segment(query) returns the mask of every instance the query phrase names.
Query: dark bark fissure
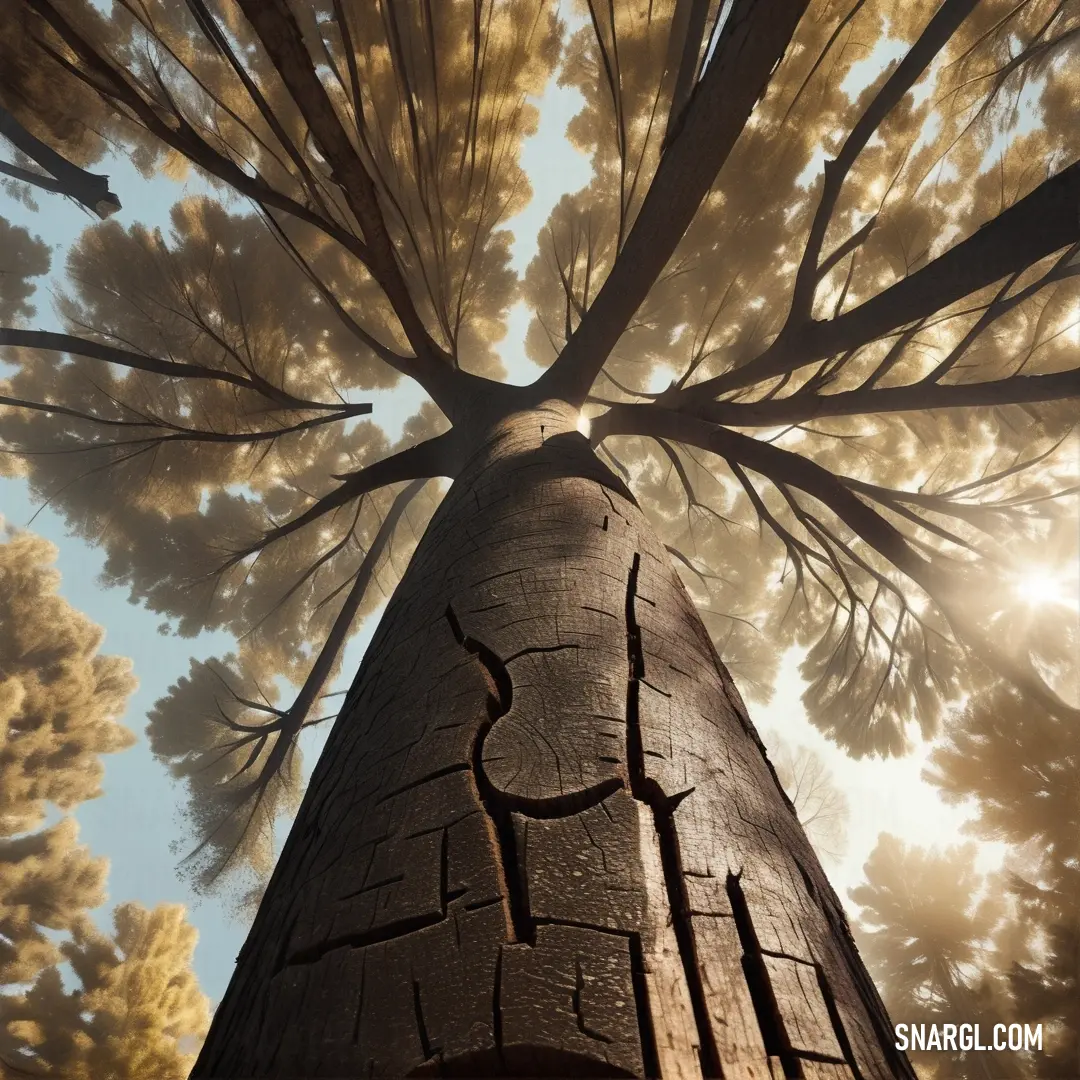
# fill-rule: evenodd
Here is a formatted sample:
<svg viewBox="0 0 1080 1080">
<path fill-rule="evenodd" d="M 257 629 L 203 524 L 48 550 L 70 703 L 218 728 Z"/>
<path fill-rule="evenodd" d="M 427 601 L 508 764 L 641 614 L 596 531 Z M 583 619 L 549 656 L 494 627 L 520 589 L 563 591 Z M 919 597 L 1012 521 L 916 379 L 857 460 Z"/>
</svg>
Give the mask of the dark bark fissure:
<svg viewBox="0 0 1080 1080">
<path fill-rule="evenodd" d="M 628 940 L 631 962 L 631 972 L 637 1025 L 645 1074 L 649 1078 L 661 1076 L 655 1028 L 649 1004 L 643 944 L 640 933 L 632 933 Z"/>
<path fill-rule="evenodd" d="M 495 1045 L 501 1058 L 501 1051 L 503 1044 L 503 1031 L 501 1001 L 502 973 L 504 948 L 500 945 L 497 951 L 492 1001 L 493 1035 Z"/>
<path fill-rule="evenodd" d="M 294 915 L 286 925 L 285 931 L 281 936 L 275 962 L 272 970 L 275 975 L 285 968 L 289 962 L 288 953 L 288 943 L 296 924 L 297 916 Z M 240 958 L 238 955 L 238 962 Z"/>
<path fill-rule="evenodd" d="M 738 874 L 729 873 L 726 880 L 726 888 L 743 953 L 742 964 L 766 1050 L 769 1055 L 779 1058 L 786 1077 L 802 1078 L 802 1071 L 793 1053 L 764 961 L 764 955 L 751 919 Z"/>
<path fill-rule="evenodd" d="M 649 1076 L 660 1076 L 653 1027 L 648 1001 L 641 935 L 636 932 L 622 932 L 590 923 L 534 918 L 529 909 L 524 851 L 520 851 L 512 813 L 540 820 L 573 815 L 593 806 L 602 805 L 605 798 L 625 785 L 617 777 L 584 791 L 545 800 L 527 800 L 498 791 L 488 778 L 483 765 L 483 744 L 496 721 L 507 715 L 513 703 L 513 680 L 506 665 L 521 656 L 579 647 L 575 645 L 539 646 L 521 650 L 504 661 L 479 640 L 464 634 L 452 605 L 448 605 L 445 616 L 455 640 L 481 663 L 489 684 L 488 717 L 478 728 L 473 747 L 471 768 L 480 800 L 491 823 L 497 843 L 499 861 L 504 882 L 508 920 L 513 929 L 513 942 L 535 947 L 538 925 L 574 926 L 627 939 L 630 952 L 635 1005 L 643 1058 Z M 580 957 L 575 957 L 575 985 L 571 998 L 579 1031 L 596 1042 L 610 1043 L 610 1038 L 587 1027 L 581 1005 L 581 992 L 585 984 Z M 499 984 L 503 954 L 500 948 L 494 999 L 495 1042 L 502 1047 Z M 617 758 L 600 758 L 617 764 Z"/>
<path fill-rule="evenodd" d="M 836 1000 L 826 975 L 820 963 L 815 963 L 814 968 L 818 986 L 824 1000 L 837 1041 L 843 1053 L 844 1059 L 852 1070 L 854 1080 L 862 1080 L 862 1075 L 856 1063 L 851 1044 L 838 1010 Z"/>
<path fill-rule="evenodd" d="M 636 1011 L 644 1056 L 648 1061 L 649 1076 L 659 1075 L 651 1017 L 648 1009 L 640 933 L 621 933 L 595 924 L 533 918 L 529 909 L 524 850 L 519 851 L 518 836 L 511 812 L 537 819 L 567 817 L 594 806 L 623 785 L 621 779 L 612 779 L 591 789 L 560 798 L 530 801 L 498 791 L 488 778 L 483 765 L 483 744 L 496 721 L 507 715 L 513 703 L 513 681 L 506 664 L 524 655 L 554 652 L 577 645 L 539 646 L 521 650 L 504 661 L 482 642 L 464 634 L 452 606 L 448 605 L 445 616 L 455 640 L 481 663 L 490 684 L 487 720 L 478 727 L 472 755 L 472 771 L 478 794 L 494 830 L 505 889 L 508 920 L 513 929 L 513 942 L 535 947 L 538 925 L 573 926 L 626 938 L 630 947 Z M 611 1038 L 588 1027 L 582 1010 L 581 993 L 585 985 L 580 956 L 575 957 L 575 984 L 570 998 L 579 1031 L 593 1041 L 610 1044 Z M 496 1046 L 502 1048 L 502 1030 L 499 991 L 503 951 L 500 947 L 493 1007 Z M 419 1018 L 419 984 L 414 982 L 417 1013 Z"/>
<path fill-rule="evenodd" d="M 352 933 L 331 937 L 316 945 L 299 949 L 288 955 L 284 962 L 274 975 L 279 974 L 285 968 L 315 964 L 333 952 L 343 948 L 357 949 L 391 940 L 435 924 L 445 919 L 445 914 L 433 914 L 399 920 L 366 932 Z"/>
<path fill-rule="evenodd" d="M 529 915 L 526 880 L 520 871 L 516 837 L 509 809 L 499 803 L 496 792 L 488 780 L 482 762 L 484 740 L 496 721 L 507 713 L 512 705 L 513 685 L 507 668 L 492 651 L 464 634 L 452 606 L 447 605 L 445 616 L 455 640 L 467 651 L 477 657 L 489 682 L 488 718 L 479 725 L 473 742 L 469 768 L 478 797 L 496 839 L 507 920 L 515 942 L 531 942 L 536 934 Z"/>
<path fill-rule="evenodd" d="M 870 1022 L 883 1050 L 883 1055 L 893 1074 L 898 1077 L 914 1076 L 914 1072 L 905 1055 L 896 1048 L 895 1036 L 877 989 L 861 960 L 849 926 L 842 910 L 827 898 L 818 898 L 819 906 L 831 928 L 835 939 L 845 954 L 854 961 L 850 966 L 857 992 L 876 1007 L 868 1010 Z M 823 993 L 831 1014 L 838 1006 L 833 989 L 829 988 Z M 851 1066 L 859 1080 L 856 1060 L 852 1057 Z M 819 976 L 819 982 L 824 981 L 829 984 L 823 971 Z M 838 1031 L 838 1039 L 843 1047 L 847 1037 L 840 1039 Z"/>
<path fill-rule="evenodd" d="M 426 1060 L 430 1060 L 435 1057 L 441 1055 L 441 1048 L 432 1046 L 424 1019 L 420 982 L 414 978 L 412 984 L 415 1020 L 422 1049 Z"/>
<path fill-rule="evenodd" d="M 358 993 L 356 997 L 357 1003 L 352 1035 L 352 1041 L 354 1045 L 359 1045 L 360 1039 L 363 1011 L 364 990 L 365 982 L 366 964 L 362 961 L 360 973 Z"/>
<path fill-rule="evenodd" d="M 379 888 L 398 883 L 404 880 L 404 874 L 396 874 L 367 884 L 360 888 L 337 897 L 338 900 L 348 900 Z"/>
<path fill-rule="evenodd" d="M 488 718 L 478 727 L 473 746 L 470 768 L 479 797 L 497 838 L 499 857 L 506 889 L 508 917 L 516 943 L 535 944 L 536 924 L 529 911 L 527 883 L 512 815 L 516 813 L 527 818 L 546 819 L 570 816 L 596 805 L 624 784 L 615 777 L 591 788 L 559 797 L 535 800 L 499 790 L 489 779 L 483 763 L 484 742 L 496 722 L 508 713 L 513 703 L 513 680 L 504 661 L 482 642 L 464 634 L 452 606 L 448 605 L 445 616 L 456 641 L 479 661 L 489 683 Z M 510 660 L 526 655 L 577 647 L 564 645 L 524 649 L 512 656 Z"/>
<path fill-rule="evenodd" d="M 817 901 L 817 890 L 807 870 L 799 860 L 795 859 L 794 861 L 807 892 L 812 900 Z M 779 784 L 778 777 L 776 782 Z"/>
<path fill-rule="evenodd" d="M 536 918 L 532 920 L 533 929 L 543 926 L 573 927 L 617 938 L 626 942 L 629 949 L 634 1000 L 638 1031 L 646 1077 L 653 1078 L 661 1076 L 659 1064 L 654 1023 L 650 1009 L 642 935 L 636 931 L 620 930 L 586 921 Z M 580 995 L 582 986 L 577 986 L 571 997 L 575 1011 L 580 1016 Z M 595 1041 L 611 1041 L 602 1036 Z"/>
<path fill-rule="evenodd" d="M 581 965 L 581 956 L 575 958 L 575 986 L 572 996 L 572 1004 L 576 1017 L 579 1031 L 587 1037 L 599 1042 L 610 1044 L 612 1040 L 608 1036 L 590 1029 L 586 1022 L 581 1003 L 581 993 L 585 985 L 584 976 Z"/>
<path fill-rule="evenodd" d="M 680 800 L 692 793 L 692 788 L 669 798 L 656 781 L 647 775 L 640 728 L 639 697 L 645 674 L 645 663 L 641 631 L 636 614 L 640 553 L 635 553 L 628 577 L 625 609 L 628 663 L 626 721 L 627 737 L 627 762 L 631 794 L 650 808 L 657 835 L 670 912 L 692 1006 L 698 1036 L 701 1072 L 707 1077 L 722 1077 L 719 1055 L 708 1014 L 708 1008 L 696 955 L 696 949 L 690 917 L 690 904 L 684 880 L 673 813 Z"/>
<path fill-rule="evenodd" d="M 447 775 L 468 770 L 469 766 L 461 763 L 457 763 L 436 770 L 397 788 L 393 789 L 382 796 L 377 801 L 376 805 L 390 800 L 399 795 Z"/>
</svg>

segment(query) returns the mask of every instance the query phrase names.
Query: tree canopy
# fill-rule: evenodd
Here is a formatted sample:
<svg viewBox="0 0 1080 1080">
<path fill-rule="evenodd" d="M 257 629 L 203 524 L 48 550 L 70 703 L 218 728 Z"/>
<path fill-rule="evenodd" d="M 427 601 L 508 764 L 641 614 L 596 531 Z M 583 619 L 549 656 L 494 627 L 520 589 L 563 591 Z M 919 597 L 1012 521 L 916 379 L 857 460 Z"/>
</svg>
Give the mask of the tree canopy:
<svg viewBox="0 0 1080 1080">
<path fill-rule="evenodd" d="M 145 170 L 196 177 L 203 191 L 177 201 L 167 227 L 96 225 L 69 252 L 60 331 L 25 329 L 26 284 L 4 318 L 3 469 L 19 472 L 108 556 L 107 575 L 181 634 L 222 627 L 238 636 L 234 654 L 194 668 L 154 710 L 154 749 L 188 780 L 203 881 L 229 866 L 268 868 L 273 820 L 295 803 L 300 774 L 297 736 L 324 713 L 319 702 L 348 636 L 393 586 L 440 494 L 436 479 L 456 475 L 474 432 L 499 413 L 557 397 L 579 410 L 597 452 L 626 478 L 662 537 L 732 671 L 746 690 L 765 697 L 782 650 L 802 646 L 810 719 L 852 755 L 898 754 L 937 731 L 949 706 L 1003 678 L 1045 713 L 1075 725 L 1078 710 L 1047 674 L 1070 662 L 1061 609 L 1024 601 L 1033 574 L 1058 579 L 1076 566 L 1074 407 L 1080 391 L 1080 167 L 1074 111 L 1080 7 L 1069 0 L 947 0 L 934 6 L 879 0 L 633 0 L 399 2 L 350 0 L 117 0 L 108 17 L 87 0 L 29 0 L 9 7 L 19 64 L 4 68 L 0 106 L 80 163 L 115 143 Z M 537 128 L 536 100 L 553 77 L 582 96 L 568 136 L 593 165 L 591 183 L 557 202 L 523 276 L 510 263 L 513 219 L 531 197 L 520 149 Z M 498 350 L 515 303 L 531 311 L 525 346 L 540 375 L 530 387 L 509 384 Z M 395 441 L 379 425 L 379 401 L 405 378 L 428 398 Z"/>
</svg>

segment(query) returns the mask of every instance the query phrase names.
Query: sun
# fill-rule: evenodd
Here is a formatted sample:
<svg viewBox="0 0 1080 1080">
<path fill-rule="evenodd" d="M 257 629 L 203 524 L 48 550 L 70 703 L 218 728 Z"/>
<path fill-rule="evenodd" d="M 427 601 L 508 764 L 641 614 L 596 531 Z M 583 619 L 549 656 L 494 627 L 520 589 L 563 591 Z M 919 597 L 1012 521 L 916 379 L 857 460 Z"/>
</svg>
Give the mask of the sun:
<svg viewBox="0 0 1080 1080">
<path fill-rule="evenodd" d="M 1064 575 L 1043 567 L 1035 567 L 1022 573 L 1017 577 L 1014 587 L 1016 593 L 1021 600 L 1030 606 L 1069 605 L 1071 598 L 1069 584 Z"/>
</svg>

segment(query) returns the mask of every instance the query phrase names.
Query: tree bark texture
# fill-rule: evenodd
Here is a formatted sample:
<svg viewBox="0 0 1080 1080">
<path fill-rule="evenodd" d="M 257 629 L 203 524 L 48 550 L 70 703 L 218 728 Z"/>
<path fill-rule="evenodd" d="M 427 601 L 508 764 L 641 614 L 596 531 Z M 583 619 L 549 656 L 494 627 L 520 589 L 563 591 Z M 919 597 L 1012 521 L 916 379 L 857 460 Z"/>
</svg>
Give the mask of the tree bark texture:
<svg viewBox="0 0 1080 1080">
<path fill-rule="evenodd" d="M 570 407 L 549 403 L 502 420 L 484 435 L 429 526 L 380 624 L 323 754 L 192 1077 L 633 1076 L 878 1080 L 915 1075 L 893 1045 L 892 1027 L 855 949 L 842 911 L 766 758 L 740 698 L 662 545 L 624 485 L 593 455 Z"/>
</svg>

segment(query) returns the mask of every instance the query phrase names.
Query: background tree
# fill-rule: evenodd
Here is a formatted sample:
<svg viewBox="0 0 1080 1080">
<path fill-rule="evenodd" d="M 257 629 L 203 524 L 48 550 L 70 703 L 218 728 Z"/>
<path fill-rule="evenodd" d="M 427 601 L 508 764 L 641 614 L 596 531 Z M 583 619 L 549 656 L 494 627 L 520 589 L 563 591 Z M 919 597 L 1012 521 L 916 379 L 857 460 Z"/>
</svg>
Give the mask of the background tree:
<svg viewBox="0 0 1080 1080">
<path fill-rule="evenodd" d="M 907 847 L 890 834 L 882 834 L 865 868 L 866 882 L 850 892 L 852 900 L 860 906 L 860 950 L 878 981 L 894 1022 L 909 1024 L 980 1023 L 980 1041 L 989 1044 L 995 1023 L 1032 1022 L 1013 1000 L 1008 981 L 1010 966 L 1030 958 L 1016 908 L 1005 903 L 1001 880 L 987 880 L 974 869 L 975 845 L 938 851 Z M 1008 1051 L 914 1051 L 911 1058 L 922 1076 L 991 1080 L 1032 1075 L 1022 1055 Z"/>
<path fill-rule="evenodd" d="M 83 801 L 100 795 L 101 755 L 125 748 L 133 736 L 118 723 L 135 684 L 127 659 L 98 654 L 104 633 L 58 595 L 59 575 L 51 566 L 57 550 L 45 540 L 21 531 L 0 544 L 0 832 L 0 1074 L 84 1078 L 185 1078 L 209 1023 L 209 1008 L 190 968 L 196 935 L 179 905 L 161 905 L 150 912 L 137 904 L 122 904 L 114 910 L 115 935 L 98 931 L 88 913 L 104 904 L 107 862 L 79 844 L 76 821 L 70 815 L 48 822 L 57 809 L 68 813 Z M 71 964 L 76 986 L 62 974 L 62 964 Z"/>
<path fill-rule="evenodd" d="M 7 325 L 20 325 L 35 314 L 35 308 L 27 302 L 37 287 L 33 279 L 47 273 L 50 266 L 49 249 L 37 238 L 33 237 L 25 228 L 14 226 L 5 218 L 0 218 L 0 315 Z"/>
<path fill-rule="evenodd" d="M 185 1080 L 209 1023 L 209 1008 L 190 966 L 198 933 L 187 923 L 182 905 L 161 904 L 150 911 L 136 903 L 124 903 L 114 910 L 114 933 L 102 934 L 85 918 L 62 950 L 78 981 L 76 988 L 67 992 L 58 967 L 48 967 L 25 993 L 4 999 L 0 1014 L 4 1021 L 5 1060 L 15 1066 L 15 1075 L 61 1076 L 68 1080 L 137 1080 L 150 1076 L 171 1080 Z M 25 1050 L 21 1056 L 9 1053 L 11 1046 Z"/>
<path fill-rule="evenodd" d="M 867 882 L 850 893 L 862 907 L 860 945 L 897 1022 L 937 1022 L 948 1012 L 958 1019 L 1044 1024 L 1044 1052 L 1030 1055 L 913 1055 L 918 1067 L 942 1076 L 1022 1076 L 1058 1078 L 1074 1075 L 1077 1065 L 1077 939 L 1076 868 L 1078 863 L 1075 782 L 1078 746 L 1074 731 L 1057 717 L 1032 709 L 1012 686 L 998 682 L 977 693 L 947 724 L 942 741 L 930 756 L 926 776 L 950 803 L 968 802 L 977 813 L 965 828 L 978 838 L 1009 843 L 1003 871 L 986 878 L 974 871 L 974 848 L 941 852 L 909 849 L 885 834 L 865 868 Z M 1068 604 L 1070 583 L 1062 582 L 1054 600 Z M 1071 639 L 1076 630 L 1068 624 L 1057 629 Z M 1030 598 L 1033 580 L 1024 589 Z"/>
<path fill-rule="evenodd" d="M 794 806 L 799 820 L 819 857 L 825 862 L 839 862 L 846 848 L 850 808 L 846 796 L 837 786 L 825 763 L 817 752 L 805 746 L 786 741 L 774 732 L 762 732 L 762 738 L 770 754 L 778 779 Z"/>
<path fill-rule="evenodd" d="M 977 837 L 1007 841 L 1024 860 L 1010 876 L 1009 887 L 1032 943 L 1031 953 L 1007 969 L 1017 1016 L 1047 1026 L 1046 1053 L 1035 1060 L 1036 1076 L 1056 1079 L 1074 1075 L 1080 1063 L 1080 1012 L 1077 1005 L 1080 974 L 1080 828 L 1075 779 L 1080 759 L 1080 745 L 1071 724 L 1031 706 L 1008 684 L 996 684 L 973 698 L 929 760 L 928 779 L 941 787 L 946 800 L 973 799 L 979 813 L 970 826 Z"/>
<path fill-rule="evenodd" d="M 64 333 L 0 329 L 11 362 L 1 434 L 32 485 L 108 551 L 108 575 L 186 634 L 221 626 L 242 639 L 232 657 L 192 670 L 155 712 L 155 746 L 191 783 L 200 879 L 269 866 L 272 822 L 297 799 L 298 743 L 352 628 L 376 604 L 375 582 L 393 594 L 299 810 L 195 1075 L 573 1071 L 623 1075 L 909 1075 L 833 894 L 783 794 L 719 653 L 748 689 L 766 692 L 780 649 L 803 646 L 811 720 L 854 755 L 903 752 L 913 732 L 932 736 L 949 704 L 1001 677 L 1063 723 L 1079 718 L 1047 676 L 1069 657 L 1050 620 L 1027 618 L 1013 586 L 1037 565 L 1069 559 L 1076 348 L 1080 181 L 1075 129 L 1077 7 L 1074 3 L 946 0 L 940 5 L 692 0 L 572 5 L 567 24 L 542 0 L 433 4 L 203 0 L 115 4 L 109 20 L 84 0 L 24 0 L 28 59 L 0 100 L 11 111 L 42 72 L 70 75 L 150 167 L 193 167 L 216 194 L 174 206 L 170 231 L 107 224 L 86 232 L 70 255 Z M 510 269 L 508 222 L 530 195 L 518 155 L 555 66 L 585 100 L 569 134 L 593 162 L 593 181 L 555 206 L 523 281 Z M 524 343 L 544 373 L 527 387 L 507 382 L 496 349 L 518 298 L 534 312 Z M 397 441 L 364 417 L 402 375 L 427 397 Z"/>
<path fill-rule="evenodd" d="M 48 803 L 64 811 L 99 795 L 103 768 L 99 755 L 119 751 L 133 742 L 132 734 L 119 724 L 127 698 L 137 685 L 125 658 L 97 655 L 105 632 L 76 611 L 58 593 L 60 575 L 51 565 L 57 554 L 52 544 L 27 532 L 10 534 L 0 549 L 0 669 L 4 674 L 4 738 L 0 754 L 0 819 L 5 837 L 25 833 L 44 823 Z"/>
</svg>

